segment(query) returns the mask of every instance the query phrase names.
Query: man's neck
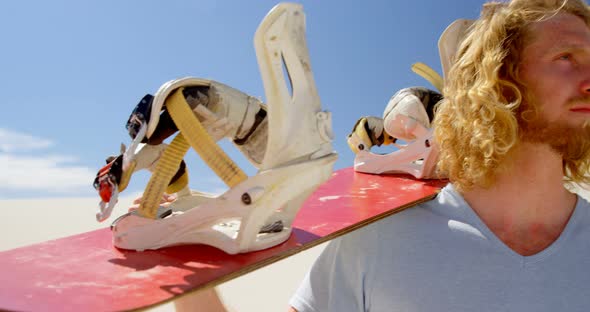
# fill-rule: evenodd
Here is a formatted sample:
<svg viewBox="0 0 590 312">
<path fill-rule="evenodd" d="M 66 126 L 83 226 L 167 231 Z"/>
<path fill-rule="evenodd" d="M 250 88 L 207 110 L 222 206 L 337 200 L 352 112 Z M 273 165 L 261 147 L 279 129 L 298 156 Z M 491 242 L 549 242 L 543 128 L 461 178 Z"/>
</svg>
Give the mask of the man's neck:
<svg viewBox="0 0 590 312">
<path fill-rule="evenodd" d="M 489 188 L 476 188 L 463 192 L 464 198 L 492 232 L 510 248 L 520 254 L 526 256 L 535 254 L 545 249 L 558 238 L 568 221 L 573 211 L 576 200 L 576 196 L 567 191 L 563 185 L 562 159 L 548 147 L 524 143 L 514 151 L 509 164 L 499 173 L 493 186 Z"/>
</svg>

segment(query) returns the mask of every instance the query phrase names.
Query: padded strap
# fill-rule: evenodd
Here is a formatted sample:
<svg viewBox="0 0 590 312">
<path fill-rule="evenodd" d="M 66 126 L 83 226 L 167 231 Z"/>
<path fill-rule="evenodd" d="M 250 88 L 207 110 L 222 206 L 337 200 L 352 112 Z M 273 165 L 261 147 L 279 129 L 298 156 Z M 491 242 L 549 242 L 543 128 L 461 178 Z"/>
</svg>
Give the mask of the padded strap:
<svg viewBox="0 0 590 312">
<path fill-rule="evenodd" d="M 182 133 L 179 133 L 164 151 L 161 156 L 156 165 L 156 167 L 144 191 L 142 201 L 139 208 L 139 212 L 142 216 L 153 219 L 156 217 L 157 211 L 162 197 L 167 188 L 169 183 L 177 171 L 184 156 L 190 147 L 188 143 L 185 139 Z"/>
<path fill-rule="evenodd" d="M 413 64 L 411 69 L 417 74 L 424 78 L 428 81 L 440 92 L 442 92 L 444 84 L 444 80 L 439 74 L 426 64 L 420 62 L 416 62 L 418 63 Z"/>
<path fill-rule="evenodd" d="M 233 187 L 238 184 L 247 179 L 248 177 L 214 141 L 190 108 L 186 101 L 182 92 L 184 88 L 179 88 L 170 95 L 166 102 L 166 106 L 172 118 L 182 134 L 184 135 L 190 145 L 199 155 L 203 160 L 229 187 Z"/>
<path fill-rule="evenodd" d="M 204 161 L 230 188 L 249 178 L 229 157 L 216 143 L 209 135 L 207 131 L 191 110 L 183 95 L 183 88 L 178 88 L 166 100 L 166 108 L 180 132 L 165 150 L 160 158 L 144 192 L 143 198 L 139 211 L 142 216 L 155 219 L 161 197 L 165 191 L 175 192 L 183 188 L 189 182 L 186 173 L 174 183 L 169 184 L 179 167 L 184 156 L 191 146 Z"/>
</svg>

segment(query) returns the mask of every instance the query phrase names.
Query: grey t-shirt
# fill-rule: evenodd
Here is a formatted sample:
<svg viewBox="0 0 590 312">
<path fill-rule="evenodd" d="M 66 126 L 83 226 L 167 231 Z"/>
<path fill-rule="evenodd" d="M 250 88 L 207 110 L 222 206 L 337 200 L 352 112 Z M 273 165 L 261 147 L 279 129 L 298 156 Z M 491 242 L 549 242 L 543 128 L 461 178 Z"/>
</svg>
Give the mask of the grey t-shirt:
<svg viewBox="0 0 590 312">
<path fill-rule="evenodd" d="M 588 212 L 590 204 L 579 196 L 574 211 L 564 231 L 554 243 L 541 252 L 532 256 L 521 256 L 510 249 L 491 232 L 450 184 L 433 200 L 384 219 L 331 242 L 316 262 L 289 303 L 299 311 L 537 311 L 590 311 L 590 220 Z"/>
</svg>

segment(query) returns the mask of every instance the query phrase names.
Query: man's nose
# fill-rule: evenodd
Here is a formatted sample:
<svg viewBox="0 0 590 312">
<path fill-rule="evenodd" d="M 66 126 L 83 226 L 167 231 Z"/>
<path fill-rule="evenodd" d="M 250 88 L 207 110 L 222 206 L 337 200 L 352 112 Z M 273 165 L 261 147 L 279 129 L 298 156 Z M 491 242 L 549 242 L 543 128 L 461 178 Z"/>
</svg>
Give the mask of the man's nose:
<svg viewBox="0 0 590 312">
<path fill-rule="evenodd" d="M 586 79 L 582 81 L 582 82 L 580 85 L 580 90 L 582 94 L 586 95 L 590 95 L 590 72 L 586 75 Z"/>
<path fill-rule="evenodd" d="M 578 61 L 576 65 L 577 78 L 580 83 L 579 86 L 579 92 L 585 96 L 590 95 L 590 57 L 584 59 L 584 61 Z M 590 51 L 588 51 L 588 55 L 590 55 Z"/>
</svg>

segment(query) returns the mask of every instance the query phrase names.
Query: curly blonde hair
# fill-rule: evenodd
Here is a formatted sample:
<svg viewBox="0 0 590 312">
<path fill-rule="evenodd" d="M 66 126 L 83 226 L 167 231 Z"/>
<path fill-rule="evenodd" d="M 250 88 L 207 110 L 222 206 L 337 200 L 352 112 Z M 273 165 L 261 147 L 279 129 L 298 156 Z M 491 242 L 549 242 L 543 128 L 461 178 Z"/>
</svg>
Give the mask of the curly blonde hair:
<svg viewBox="0 0 590 312">
<path fill-rule="evenodd" d="M 546 19 L 560 12 L 566 12 L 580 17 L 590 26 L 590 12 L 582 0 L 514 0 L 508 3 L 491 2 L 484 5 L 480 18 L 471 26 L 459 48 L 453 65 L 445 83 L 444 98 L 437 107 L 434 123 L 434 136 L 440 147 L 439 171 L 450 179 L 458 190 L 467 190 L 475 186 L 488 187 L 492 185 L 506 158 L 519 141 L 519 119 L 532 112 L 528 106 L 525 111 L 521 105 L 525 96 L 524 87 L 518 76 L 518 69 L 521 51 L 527 41 L 528 24 Z M 572 161 L 564 160 L 565 173 L 574 181 L 585 181 L 584 172 L 581 168 L 589 162 Z"/>
</svg>

